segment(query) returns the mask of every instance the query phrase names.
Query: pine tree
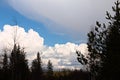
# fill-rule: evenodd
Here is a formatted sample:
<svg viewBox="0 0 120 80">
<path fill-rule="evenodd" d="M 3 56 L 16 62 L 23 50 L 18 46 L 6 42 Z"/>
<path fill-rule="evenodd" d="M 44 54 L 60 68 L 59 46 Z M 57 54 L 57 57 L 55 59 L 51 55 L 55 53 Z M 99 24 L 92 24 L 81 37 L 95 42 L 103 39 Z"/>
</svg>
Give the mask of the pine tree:
<svg viewBox="0 0 120 80">
<path fill-rule="evenodd" d="M 2 69 L 3 73 L 3 79 L 5 80 L 9 80 L 10 76 L 8 75 L 10 74 L 9 70 L 9 66 L 8 57 L 6 52 L 5 50 L 3 57 L 3 65 Z"/>
<path fill-rule="evenodd" d="M 107 17 L 105 18 L 109 20 L 108 33 L 106 40 L 106 51 L 105 58 L 103 62 L 104 62 L 103 65 L 102 71 L 101 73 L 100 80 L 115 80 L 115 79 L 117 80 L 119 78 L 120 70 L 120 6 L 119 8 L 120 3 L 119 0 L 116 1 L 118 2 L 115 2 L 115 6 L 113 7 L 112 8 L 114 13 L 115 13 L 113 17 L 108 11 L 107 13 Z"/>
<path fill-rule="evenodd" d="M 51 80 L 53 79 L 53 66 L 50 60 L 49 59 L 47 66 L 47 71 L 48 69 L 47 73 L 48 79 Z"/>
<path fill-rule="evenodd" d="M 30 75 L 32 75 L 32 79 L 34 80 L 38 80 L 42 79 L 42 72 L 43 74 L 42 67 L 42 63 L 39 51 L 37 54 L 37 58 L 33 60 L 31 70 L 32 70 L 32 74 Z"/>
<path fill-rule="evenodd" d="M 106 46 L 105 48 L 106 43 L 105 45 L 106 41 L 105 43 L 107 29 L 104 23 L 102 28 L 102 25 L 98 22 L 96 22 L 96 24 L 95 28 L 91 28 L 93 29 L 88 33 L 88 41 L 87 43 L 88 47 L 87 45 L 88 49 L 88 55 L 84 56 L 84 55 L 80 53 L 82 52 L 76 51 L 76 52 L 78 56 L 78 58 L 77 58 L 79 62 L 83 65 L 85 65 L 87 69 L 85 70 L 88 70 L 90 72 L 90 76 L 91 80 L 96 80 L 96 78 L 101 70 L 102 60 L 104 56 Z"/>
<path fill-rule="evenodd" d="M 18 44 L 18 46 L 15 44 L 10 56 L 10 62 L 11 76 L 11 80 L 27 80 L 28 78 L 29 71 L 28 67 L 28 63 L 25 57 L 25 53 L 23 48 L 22 50 Z"/>
<path fill-rule="evenodd" d="M 119 8 L 120 3 L 119 0 L 116 1 L 118 2 L 115 2 L 115 6 L 113 7 L 112 8 L 114 13 L 115 13 L 113 17 L 109 12 L 106 12 L 107 17 L 106 18 L 108 21 L 107 27 L 103 22 L 103 25 L 102 25 L 98 22 L 96 22 L 96 27 L 88 33 L 88 41 L 87 46 L 88 44 L 88 50 L 89 52 L 87 57 L 85 57 L 79 52 L 77 52 L 79 60 L 80 60 L 79 62 L 85 63 L 85 61 L 88 62 L 84 65 L 88 65 L 89 70 L 91 74 L 91 80 L 112 80 L 119 79 L 120 69 L 120 50 L 119 52 L 120 48 L 120 6 Z"/>
<path fill-rule="evenodd" d="M 3 58 L 3 68 L 4 70 L 8 69 L 9 65 L 8 67 L 8 58 L 6 53 L 4 53 Z"/>
</svg>

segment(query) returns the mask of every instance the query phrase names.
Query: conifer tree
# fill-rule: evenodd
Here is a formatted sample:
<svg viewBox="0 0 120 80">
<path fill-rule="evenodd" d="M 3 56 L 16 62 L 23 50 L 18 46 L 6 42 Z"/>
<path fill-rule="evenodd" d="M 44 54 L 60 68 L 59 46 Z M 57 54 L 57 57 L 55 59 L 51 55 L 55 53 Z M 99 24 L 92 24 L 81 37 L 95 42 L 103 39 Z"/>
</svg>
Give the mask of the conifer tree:
<svg viewBox="0 0 120 80">
<path fill-rule="evenodd" d="M 49 59 L 47 66 L 47 71 L 48 69 L 47 74 L 49 80 L 52 80 L 53 76 L 53 66 L 50 60 Z"/>
<path fill-rule="evenodd" d="M 100 22 L 96 22 L 96 26 L 97 27 L 93 28 L 92 29 L 88 34 L 88 41 L 87 45 L 89 53 L 88 51 L 88 55 L 84 56 L 84 55 L 80 53 L 82 52 L 76 51 L 76 52 L 78 56 L 78 58 L 77 58 L 79 62 L 83 65 L 85 65 L 87 69 L 85 70 L 88 70 L 90 72 L 90 76 L 91 80 L 96 80 L 96 76 L 97 77 L 99 72 L 101 69 L 102 59 L 104 55 L 101 55 L 104 53 L 105 45 L 105 39 L 107 38 L 102 36 L 106 36 L 106 28 L 101 26 L 102 25 L 98 23 Z M 105 26 L 104 23 L 103 25 Z"/>
<path fill-rule="evenodd" d="M 107 27 L 103 22 L 103 25 L 102 25 L 98 22 L 96 22 L 96 24 L 95 28 L 88 33 L 88 41 L 87 46 L 88 44 L 88 50 L 89 52 L 87 57 L 84 57 L 81 53 L 77 51 L 79 62 L 82 62 L 83 60 L 84 64 L 86 60 L 86 64 L 83 65 L 88 65 L 89 70 L 91 74 L 91 80 L 114 80 L 119 78 L 120 68 L 120 6 L 119 8 L 120 3 L 119 0 L 116 1 L 118 2 L 115 2 L 115 6 L 112 7 L 114 13 L 115 13 L 113 17 L 109 12 L 106 12 L 107 17 L 106 18 L 108 21 Z"/>
<path fill-rule="evenodd" d="M 115 6 L 112 7 L 113 11 L 115 14 L 113 16 L 108 12 L 107 11 L 107 15 L 106 19 L 109 20 L 108 30 L 108 34 L 106 40 L 106 52 L 105 57 L 103 63 L 102 67 L 103 66 L 102 70 L 101 75 L 99 78 L 101 79 L 99 80 L 116 80 L 114 79 L 118 80 L 120 72 L 120 6 L 119 8 L 120 4 L 119 0 L 116 1 L 118 2 L 115 2 Z"/>
<path fill-rule="evenodd" d="M 29 71 L 28 67 L 28 63 L 25 57 L 25 53 L 23 48 L 22 50 L 18 44 L 18 46 L 15 44 L 10 56 L 10 62 L 11 76 L 11 80 L 27 80 L 28 78 Z"/>
<path fill-rule="evenodd" d="M 42 72 L 43 74 L 42 67 L 42 63 L 39 51 L 37 54 L 37 58 L 33 60 L 31 70 L 32 70 L 32 74 L 31 75 L 33 80 L 38 80 L 42 79 Z"/>
<path fill-rule="evenodd" d="M 4 53 L 3 58 L 3 68 L 4 70 L 8 69 L 9 65 L 8 67 L 8 58 L 6 53 Z"/>
<path fill-rule="evenodd" d="M 0 80 L 3 80 L 3 72 L 2 68 L 3 64 L 2 57 L 0 54 Z"/>
<path fill-rule="evenodd" d="M 2 69 L 3 73 L 3 79 L 5 80 L 9 80 L 10 76 L 9 73 L 10 75 L 9 66 L 8 57 L 6 52 L 5 50 L 3 57 L 3 65 Z"/>
</svg>

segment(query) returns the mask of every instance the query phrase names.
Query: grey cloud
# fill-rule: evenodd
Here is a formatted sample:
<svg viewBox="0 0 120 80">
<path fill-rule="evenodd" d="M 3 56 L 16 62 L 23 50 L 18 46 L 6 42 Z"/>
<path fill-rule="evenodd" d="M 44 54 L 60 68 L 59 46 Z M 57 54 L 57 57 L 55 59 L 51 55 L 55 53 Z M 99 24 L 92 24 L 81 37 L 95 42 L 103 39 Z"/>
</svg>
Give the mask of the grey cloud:
<svg viewBox="0 0 120 80">
<path fill-rule="evenodd" d="M 61 33 L 65 33 L 70 36 L 74 36 L 74 38 L 78 39 L 80 35 L 83 37 L 87 35 L 85 34 L 90 28 L 90 26 L 93 26 L 96 20 L 105 21 L 104 19 L 105 15 L 105 11 L 107 10 L 111 10 L 111 6 L 113 5 L 114 0 L 8 0 L 9 4 L 16 10 L 23 15 L 31 19 L 38 21 L 43 22 L 48 28 L 56 33 L 56 32 Z"/>
</svg>

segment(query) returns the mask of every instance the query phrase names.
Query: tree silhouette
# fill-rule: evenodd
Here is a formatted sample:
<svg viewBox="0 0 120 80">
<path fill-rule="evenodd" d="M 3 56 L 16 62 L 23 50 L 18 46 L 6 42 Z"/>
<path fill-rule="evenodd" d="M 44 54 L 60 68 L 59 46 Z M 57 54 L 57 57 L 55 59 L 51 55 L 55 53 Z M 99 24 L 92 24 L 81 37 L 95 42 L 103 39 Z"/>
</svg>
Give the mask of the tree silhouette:
<svg viewBox="0 0 120 80">
<path fill-rule="evenodd" d="M 25 53 L 23 48 L 22 50 L 18 44 L 18 46 L 15 44 L 10 56 L 10 62 L 11 76 L 11 80 L 27 80 L 28 78 L 29 69 L 28 68 L 28 63 L 26 59 L 25 58 Z"/>
<path fill-rule="evenodd" d="M 104 52 L 104 48 L 103 50 L 105 43 L 104 45 L 105 40 L 104 40 L 103 36 L 100 35 L 105 35 L 105 31 L 107 30 L 102 27 L 101 26 L 98 21 L 97 23 L 96 21 L 96 26 L 97 27 L 93 28 L 92 29 L 88 34 L 88 44 L 87 42 L 88 48 L 88 52 L 89 50 L 88 55 L 84 56 L 84 55 L 80 53 L 82 52 L 76 51 L 76 52 L 78 56 L 78 58 L 77 58 L 79 62 L 83 65 L 85 65 L 87 69 L 85 70 L 88 70 L 90 73 L 90 78 L 91 80 L 95 80 L 98 75 L 99 71 L 100 71 L 101 63 L 102 63 L 101 58 L 104 56 L 100 54 Z"/>
<path fill-rule="evenodd" d="M 48 79 L 51 80 L 53 79 L 53 66 L 50 60 L 49 59 L 47 66 L 47 71 L 48 69 L 47 73 Z"/>
<path fill-rule="evenodd" d="M 10 75 L 8 74 L 10 74 L 9 65 L 7 53 L 8 52 L 4 51 L 3 60 L 3 65 L 2 69 L 3 73 L 3 80 L 9 80 L 10 79 Z"/>
<path fill-rule="evenodd" d="M 88 41 L 87 46 L 88 44 L 88 49 L 89 53 L 88 53 L 87 57 L 84 57 L 81 53 L 77 51 L 78 58 L 80 63 L 84 63 L 84 65 L 87 65 L 89 70 L 91 74 L 91 80 L 112 80 L 117 79 L 120 77 L 118 76 L 120 72 L 120 50 L 119 52 L 120 48 L 120 9 L 119 4 L 120 4 L 119 0 L 116 1 L 118 2 L 115 2 L 115 6 L 111 8 L 114 10 L 112 11 L 116 13 L 115 14 L 113 17 L 109 12 L 106 12 L 107 17 L 106 18 L 108 21 L 107 27 L 103 22 L 103 25 L 98 22 L 96 22 L 96 26 L 88 33 Z"/>
<path fill-rule="evenodd" d="M 42 72 L 43 74 L 42 67 L 42 63 L 39 51 L 37 54 L 37 58 L 32 61 L 32 65 L 31 69 L 32 71 L 31 75 L 33 80 L 38 80 L 42 79 Z"/>
<path fill-rule="evenodd" d="M 109 12 L 107 12 L 107 16 L 106 19 L 109 20 L 108 30 L 108 34 L 106 40 L 106 51 L 105 58 L 103 62 L 104 62 L 103 65 L 102 71 L 101 73 L 100 80 L 111 80 L 115 79 L 113 80 L 117 79 L 115 80 L 119 79 L 120 69 L 120 6 L 119 8 L 120 3 L 119 0 L 116 1 L 118 2 L 115 2 L 115 6 L 112 7 L 113 12 L 115 13 L 113 17 Z"/>
</svg>

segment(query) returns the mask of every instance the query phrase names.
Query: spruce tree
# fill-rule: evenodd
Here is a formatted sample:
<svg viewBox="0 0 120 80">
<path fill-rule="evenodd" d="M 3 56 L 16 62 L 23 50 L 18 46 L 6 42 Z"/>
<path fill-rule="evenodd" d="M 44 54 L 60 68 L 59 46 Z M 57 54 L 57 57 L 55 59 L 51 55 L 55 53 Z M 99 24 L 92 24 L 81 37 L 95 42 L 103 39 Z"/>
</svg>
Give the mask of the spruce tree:
<svg viewBox="0 0 120 80">
<path fill-rule="evenodd" d="M 49 59 L 47 66 L 47 75 L 49 80 L 52 80 L 53 78 L 53 66 L 50 60 Z"/>
<path fill-rule="evenodd" d="M 76 52 L 78 56 L 78 58 L 77 58 L 79 62 L 83 65 L 85 65 L 87 69 L 85 70 L 88 70 L 90 73 L 90 79 L 92 80 L 96 80 L 97 76 L 98 76 L 100 71 L 101 71 L 101 66 L 103 61 L 102 60 L 104 57 L 105 50 L 106 46 L 105 48 L 106 42 L 105 42 L 106 40 L 106 36 L 107 28 L 106 28 L 104 23 L 103 26 L 98 22 L 96 22 L 96 24 L 95 28 L 92 28 L 90 32 L 88 34 L 88 40 L 87 44 L 88 50 L 88 52 L 89 50 L 88 55 L 84 56 L 84 55 L 80 53 L 82 52 L 76 51 Z"/>
<path fill-rule="evenodd" d="M 96 26 L 88 33 L 88 41 L 87 46 L 88 44 L 88 49 L 89 53 L 88 53 L 87 57 L 81 57 L 81 53 L 79 51 L 79 53 L 77 52 L 79 60 L 80 60 L 79 62 L 83 61 L 84 63 L 85 61 L 88 62 L 84 65 L 88 65 L 89 70 L 91 74 L 90 77 L 91 75 L 91 80 L 112 80 L 119 79 L 120 69 L 120 6 L 119 8 L 120 3 L 119 0 L 116 1 L 118 2 L 115 2 L 115 6 L 112 7 L 113 11 L 115 14 L 113 16 L 108 12 L 106 12 L 106 19 L 108 20 L 108 24 L 106 26 L 103 22 L 103 25 L 98 22 L 96 22 Z"/>
<path fill-rule="evenodd" d="M 28 67 L 28 63 L 26 59 L 24 49 L 21 49 L 20 46 L 15 44 L 10 56 L 10 62 L 11 76 L 11 80 L 27 80 L 28 79 L 29 71 Z"/>
<path fill-rule="evenodd" d="M 3 65 L 2 69 L 3 73 L 3 79 L 5 80 L 9 80 L 10 76 L 9 73 L 10 75 L 9 66 L 8 57 L 6 52 L 5 50 L 3 57 Z"/>
<path fill-rule="evenodd" d="M 43 74 L 42 67 L 42 63 L 39 51 L 37 54 L 37 58 L 33 60 L 31 70 L 32 70 L 32 74 L 31 75 L 33 80 L 38 80 L 42 79 L 42 72 Z"/>
<path fill-rule="evenodd" d="M 103 62 L 103 66 L 102 70 L 101 75 L 99 78 L 101 79 L 99 80 L 117 80 L 119 79 L 120 69 L 120 6 L 119 8 L 120 3 L 119 0 L 116 1 L 118 2 L 115 2 L 115 6 L 112 7 L 113 11 L 115 14 L 113 16 L 108 12 L 107 11 L 107 15 L 106 19 L 109 20 L 108 30 L 108 34 L 106 40 L 106 51 L 105 58 Z"/>
</svg>

